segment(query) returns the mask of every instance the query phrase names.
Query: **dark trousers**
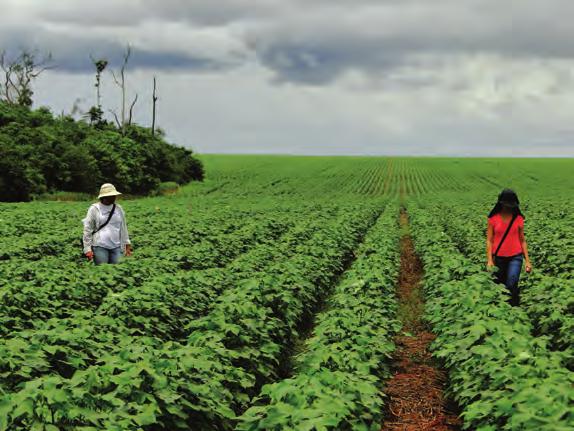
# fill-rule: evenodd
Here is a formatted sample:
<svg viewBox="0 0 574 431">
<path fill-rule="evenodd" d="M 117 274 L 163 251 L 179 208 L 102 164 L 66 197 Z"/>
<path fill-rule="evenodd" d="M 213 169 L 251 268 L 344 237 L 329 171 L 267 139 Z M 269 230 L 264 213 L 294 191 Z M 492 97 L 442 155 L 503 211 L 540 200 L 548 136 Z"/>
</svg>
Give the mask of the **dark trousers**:
<svg viewBox="0 0 574 431">
<path fill-rule="evenodd" d="M 520 304 L 519 286 L 518 286 L 520 274 L 522 266 L 523 258 L 522 253 L 514 256 L 504 257 L 496 256 L 494 262 L 497 268 L 495 274 L 497 282 L 505 285 L 509 292 L 510 297 L 509 301 L 511 305 L 516 306 Z"/>
</svg>

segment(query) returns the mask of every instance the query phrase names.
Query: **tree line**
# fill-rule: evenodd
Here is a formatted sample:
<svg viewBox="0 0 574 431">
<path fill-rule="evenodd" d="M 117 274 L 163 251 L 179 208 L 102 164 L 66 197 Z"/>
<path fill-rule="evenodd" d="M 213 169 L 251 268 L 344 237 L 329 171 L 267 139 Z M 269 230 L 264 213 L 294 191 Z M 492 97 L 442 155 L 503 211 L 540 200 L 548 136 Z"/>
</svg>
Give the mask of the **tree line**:
<svg viewBox="0 0 574 431">
<path fill-rule="evenodd" d="M 189 149 L 173 145 L 166 141 L 164 132 L 156 127 L 157 84 L 154 76 L 152 100 L 152 127 L 137 125 L 133 120 L 133 109 L 138 100 L 138 95 L 128 102 L 126 89 L 127 73 L 131 50 L 128 45 L 120 69 L 111 73 L 114 82 L 120 90 L 121 99 L 119 112 L 108 110 L 114 121 L 107 121 L 102 103 L 101 90 L 102 77 L 109 64 L 107 58 L 91 59 L 95 69 L 95 104 L 78 119 L 66 114 L 56 116 L 46 107 L 33 109 L 33 82 L 45 71 L 53 67 L 51 55 L 42 56 L 30 51 L 23 51 L 17 56 L 10 59 L 5 52 L 0 52 L 0 65 L 2 76 L 0 83 L 0 201 L 26 201 L 44 193 L 63 191 L 94 193 L 102 182 L 111 182 L 127 193 L 145 195 L 157 190 L 162 182 L 173 182 L 185 184 L 193 180 L 202 180 L 204 176 L 203 166 Z"/>
</svg>

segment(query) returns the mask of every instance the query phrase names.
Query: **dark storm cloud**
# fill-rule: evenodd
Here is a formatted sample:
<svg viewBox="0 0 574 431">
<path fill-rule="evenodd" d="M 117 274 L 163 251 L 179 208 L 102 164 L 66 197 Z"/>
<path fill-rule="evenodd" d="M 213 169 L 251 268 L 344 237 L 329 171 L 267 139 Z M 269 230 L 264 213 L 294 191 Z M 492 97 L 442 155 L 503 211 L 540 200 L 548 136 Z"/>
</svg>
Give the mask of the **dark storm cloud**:
<svg viewBox="0 0 574 431">
<path fill-rule="evenodd" d="M 377 74 L 402 65 L 427 54 L 438 60 L 455 56 L 492 54 L 511 59 L 574 59 L 574 27 L 563 16 L 574 16 L 574 3 L 558 0 L 544 2 L 527 0 L 502 2 L 484 1 L 439 1 L 433 2 L 388 2 L 382 6 L 366 6 L 361 14 L 360 7 L 343 9 L 342 2 L 326 5 L 316 14 L 301 14 L 298 20 L 279 20 L 272 26 L 251 32 L 251 36 L 263 63 L 276 72 L 279 81 L 291 81 L 318 84 L 329 82 L 347 70 L 357 70 Z"/>
<path fill-rule="evenodd" d="M 348 70 L 359 70 L 369 73 L 378 73 L 402 65 L 418 55 L 430 53 L 435 56 L 466 55 L 489 53 L 514 58 L 574 58 L 574 26 L 570 26 L 570 17 L 574 15 L 574 3 L 569 0 L 464 0 L 354 0 L 126 0 L 121 2 L 109 0 L 89 3 L 70 1 L 38 2 L 29 10 L 36 15 L 16 26 L 41 48 L 50 48 L 66 70 L 80 71 L 89 66 L 89 61 L 78 57 L 91 52 L 100 52 L 115 59 L 119 57 L 127 38 L 126 30 L 133 34 L 144 30 L 146 23 L 155 22 L 154 31 L 162 32 L 162 26 L 178 23 L 193 29 L 209 28 L 216 32 L 234 28 L 233 36 L 238 44 L 254 51 L 264 65 L 275 72 L 278 81 L 304 82 L 319 85 L 330 82 Z M 180 49 L 174 51 L 168 44 L 151 49 L 140 46 L 134 48 L 133 66 L 145 68 L 188 68 L 194 70 L 208 70 L 240 64 L 243 57 L 216 60 L 189 54 Z M 108 36 L 89 37 L 88 32 L 95 28 L 106 28 Z M 68 27 L 65 39 L 50 24 Z M 46 37 L 37 37 L 43 31 Z"/>
<path fill-rule="evenodd" d="M 278 81 L 288 81 L 319 85 L 327 83 L 335 79 L 348 68 L 359 68 L 365 70 L 375 70 L 379 71 L 396 67 L 406 61 L 404 50 L 389 46 L 387 49 L 382 49 L 379 41 L 364 41 L 357 43 L 357 41 L 348 39 L 337 43 L 329 44 L 282 43 L 274 43 L 258 49 L 260 58 L 263 64 L 276 72 Z"/>
<path fill-rule="evenodd" d="M 91 72 L 94 68 L 91 59 L 106 58 L 114 68 L 121 64 L 128 45 L 102 37 L 90 37 L 82 36 L 74 37 L 41 30 L 37 30 L 34 35 L 18 29 L 19 30 L 10 30 L 10 39 L 11 43 L 4 46 L 0 43 L 0 51 L 5 51 L 9 59 L 17 55 L 23 50 L 35 51 L 39 56 L 52 55 L 52 63 L 55 69 L 75 73 Z M 176 51 L 162 50 L 151 50 L 140 47 L 132 46 L 129 64 L 130 69 L 151 69 L 176 70 L 185 69 L 199 71 L 219 70 L 230 66 L 229 63 L 218 62 L 208 58 Z M 0 31 L 0 40 L 7 40 L 5 29 Z"/>
</svg>

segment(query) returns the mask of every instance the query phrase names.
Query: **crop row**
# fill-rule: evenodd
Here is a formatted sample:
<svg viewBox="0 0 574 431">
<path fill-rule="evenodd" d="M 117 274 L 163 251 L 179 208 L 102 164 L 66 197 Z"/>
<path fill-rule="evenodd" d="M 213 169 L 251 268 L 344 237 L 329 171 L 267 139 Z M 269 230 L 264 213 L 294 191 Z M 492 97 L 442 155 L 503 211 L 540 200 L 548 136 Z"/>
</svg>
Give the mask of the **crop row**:
<svg viewBox="0 0 574 431">
<path fill-rule="evenodd" d="M 461 407 L 466 429 L 483 431 L 531 429 L 553 431 L 570 430 L 574 425 L 574 412 L 571 406 L 574 401 L 573 376 L 562 365 L 561 356 L 548 350 L 546 340 L 531 336 L 532 329 L 527 315 L 521 310 L 508 305 L 503 287 L 493 282 L 490 274 L 485 272 L 483 266 L 472 262 L 458 251 L 433 212 L 413 204 L 408 207 L 416 248 L 425 265 L 425 293 L 427 297 L 427 316 L 437 337 L 433 345 L 434 355 L 442 360 L 449 372 L 451 395 Z"/>
<path fill-rule="evenodd" d="M 71 371 L 65 367 L 74 357 L 47 364 L 48 370 L 58 370 L 54 374 L 40 368 L 40 375 L 20 382 L 4 396 L 2 403 L 8 426 L 19 429 L 32 429 L 37 424 L 53 424 L 62 430 L 82 429 L 130 430 L 153 424 L 156 429 L 225 429 L 230 427 L 236 414 L 246 407 L 250 396 L 254 395 L 262 384 L 275 377 L 281 351 L 296 334 L 296 328 L 309 306 L 328 288 L 330 281 L 342 268 L 343 263 L 371 223 L 377 211 L 349 208 L 334 217 L 317 216 L 313 222 L 317 227 L 306 244 L 293 244 L 295 254 L 285 257 L 285 261 L 273 262 L 265 271 L 226 290 L 216 299 L 208 314 L 190 323 L 186 329 L 190 335 L 186 343 L 170 342 L 159 344 L 157 338 L 141 336 L 136 338 L 114 331 L 112 325 L 118 325 L 117 319 L 90 319 L 87 325 L 82 325 L 77 315 L 76 323 L 84 331 L 91 327 L 105 338 L 103 343 L 114 347 L 110 353 L 100 352 L 94 364 Z M 57 342 L 45 343 L 49 350 Z M 59 360 L 57 350 L 53 354 L 52 359 Z"/>
<path fill-rule="evenodd" d="M 134 277 L 122 277 L 119 285 L 112 279 L 104 277 L 104 283 L 98 283 L 98 278 L 85 280 L 81 283 L 71 273 L 69 279 L 59 273 L 51 283 L 45 273 L 41 285 L 23 286 L 17 284 L 1 292 L 3 301 L 0 309 L 5 333 L 0 345 L 0 368 L 9 371 L 9 377 L 2 382 L 12 389 L 27 380 L 61 369 L 64 363 L 70 363 L 62 373 L 67 375 L 93 364 L 104 352 L 109 353 L 122 346 L 123 341 L 135 342 L 133 337 L 147 336 L 146 343 L 155 347 L 165 341 L 185 338 L 189 323 L 208 312 L 217 296 L 247 276 L 262 271 L 276 259 L 292 256 L 299 246 L 309 243 L 323 221 L 312 218 L 287 231 L 278 239 L 274 234 L 247 253 L 241 254 L 228 268 L 162 274 L 158 275 L 138 273 L 138 283 L 134 283 Z M 115 267 L 98 268 L 98 277 L 118 275 Z M 323 217 L 331 217 L 337 213 L 336 208 L 325 208 Z M 133 275 L 134 268 L 127 266 L 121 273 L 126 270 Z"/>
<path fill-rule="evenodd" d="M 564 363 L 570 370 L 574 372 L 574 279 L 567 280 L 555 277 L 551 277 L 534 273 L 530 275 L 523 282 L 521 304 L 533 323 L 533 335 L 538 336 L 548 337 L 550 350 L 564 352 Z"/>
<path fill-rule="evenodd" d="M 181 261 L 173 260 L 158 261 L 150 258 L 142 258 L 138 257 L 137 262 L 127 261 L 120 267 L 100 268 L 95 272 L 92 265 L 85 265 L 66 262 L 55 262 L 47 258 L 39 262 L 6 262 L 0 266 L 3 282 L 7 284 L 0 288 L 0 333 L 5 336 L 18 329 L 30 329 L 32 326 L 51 318 L 67 318 L 79 309 L 86 311 L 94 310 L 103 305 L 107 299 L 116 298 L 116 303 L 125 291 L 140 292 L 153 291 L 160 295 L 165 289 L 158 289 L 158 285 L 170 285 L 172 292 L 195 281 L 198 271 L 182 271 Z M 276 221 L 271 219 L 261 223 L 253 222 L 229 234 L 223 235 L 223 239 L 236 247 L 226 253 L 225 262 L 221 261 L 217 264 L 224 266 L 239 256 L 258 246 L 275 243 L 292 225 L 292 221 Z M 221 270 L 214 268 L 209 272 L 209 265 L 199 264 L 189 268 L 206 269 L 202 273 L 207 284 L 215 284 L 222 279 Z M 185 254 L 186 262 L 201 261 L 204 248 L 201 241 L 198 247 L 190 247 Z M 205 260 L 210 261 L 209 254 Z"/>
<path fill-rule="evenodd" d="M 328 303 L 328 310 L 318 315 L 313 337 L 308 340 L 304 350 L 296 359 L 296 371 L 293 377 L 264 386 L 254 405 L 242 417 L 237 429 L 246 431 L 295 429 L 300 430 L 380 430 L 384 403 L 381 385 L 389 376 L 389 357 L 394 348 L 392 337 L 401 326 L 395 319 L 397 305 L 395 295 L 395 289 L 399 266 L 397 214 L 395 208 L 386 210 L 367 238 L 354 264 L 344 275 Z"/>
<path fill-rule="evenodd" d="M 18 330 L 30 329 L 51 318 L 68 318 L 78 310 L 89 311 L 125 308 L 135 314 L 139 304 L 147 308 L 142 315 L 149 315 L 155 305 L 169 302 L 167 295 L 174 299 L 174 305 L 185 302 L 198 309 L 211 302 L 222 291 L 248 271 L 260 271 L 275 258 L 283 258 L 292 254 L 301 241 L 306 241 L 323 220 L 314 220 L 314 215 L 319 213 L 326 217 L 335 216 L 338 210 L 336 205 L 311 205 L 292 212 L 281 209 L 268 211 L 268 219 L 262 222 L 257 220 L 247 221 L 244 229 L 221 235 L 220 242 L 226 241 L 236 245 L 225 266 L 198 270 L 182 271 L 178 263 L 147 258 L 127 259 L 121 266 L 100 267 L 96 272 L 92 265 L 84 265 L 46 258 L 37 262 L 3 262 L 0 266 L 4 287 L 0 289 L 0 330 L 4 337 Z M 186 251 L 189 259 L 200 260 L 202 251 L 191 248 Z M 179 236 L 189 235 L 186 231 L 180 231 Z M 253 233 L 250 237 L 245 235 L 246 230 Z M 162 308 L 156 308 L 157 313 L 162 313 Z M 173 322 L 178 327 L 180 322 Z"/>
<path fill-rule="evenodd" d="M 260 228 L 263 233 L 275 227 L 280 231 L 294 211 L 288 207 L 282 210 L 266 207 L 245 208 L 241 209 L 224 207 L 210 212 L 206 209 L 189 209 L 181 205 L 170 205 L 168 200 L 154 206 L 151 202 L 146 205 L 139 202 L 125 203 L 130 233 L 135 244 L 138 258 L 148 258 L 164 262 L 170 266 L 178 265 L 183 269 L 223 266 L 252 238 L 257 235 Z M 27 210 L 18 206 L 2 215 L 8 218 L 10 228 L 1 228 L 5 233 L 0 236 L 0 261 L 14 261 L 18 264 L 27 261 L 38 261 L 55 257 L 60 259 L 65 258 L 76 263 L 81 253 L 79 240 L 82 233 L 81 221 L 87 208 L 75 204 L 71 207 L 66 204 L 52 209 L 45 214 L 39 208 Z M 39 217 L 43 220 L 42 224 L 36 222 Z"/>
</svg>

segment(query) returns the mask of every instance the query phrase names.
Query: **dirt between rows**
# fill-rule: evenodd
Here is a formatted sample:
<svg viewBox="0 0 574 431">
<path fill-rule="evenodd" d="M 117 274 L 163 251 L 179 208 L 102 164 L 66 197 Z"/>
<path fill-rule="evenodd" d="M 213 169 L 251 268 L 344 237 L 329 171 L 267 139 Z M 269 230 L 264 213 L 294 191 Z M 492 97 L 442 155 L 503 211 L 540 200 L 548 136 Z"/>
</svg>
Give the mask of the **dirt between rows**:
<svg viewBox="0 0 574 431">
<path fill-rule="evenodd" d="M 397 295 L 399 303 L 399 317 L 403 323 L 403 334 L 395 338 L 396 350 L 393 357 L 394 376 L 388 381 L 384 391 L 387 397 L 387 409 L 382 431 L 447 431 L 460 430 L 462 422 L 458 417 L 455 406 L 448 402 L 444 394 L 446 375 L 433 359 L 429 350 L 429 346 L 436 336 L 429 331 L 422 318 L 424 311 L 424 299 L 421 287 L 423 272 L 422 263 L 416 254 L 412 240 L 408 232 L 408 216 L 403 209 L 400 216 L 401 226 L 406 232 L 401 239 L 401 264 Z"/>
</svg>

